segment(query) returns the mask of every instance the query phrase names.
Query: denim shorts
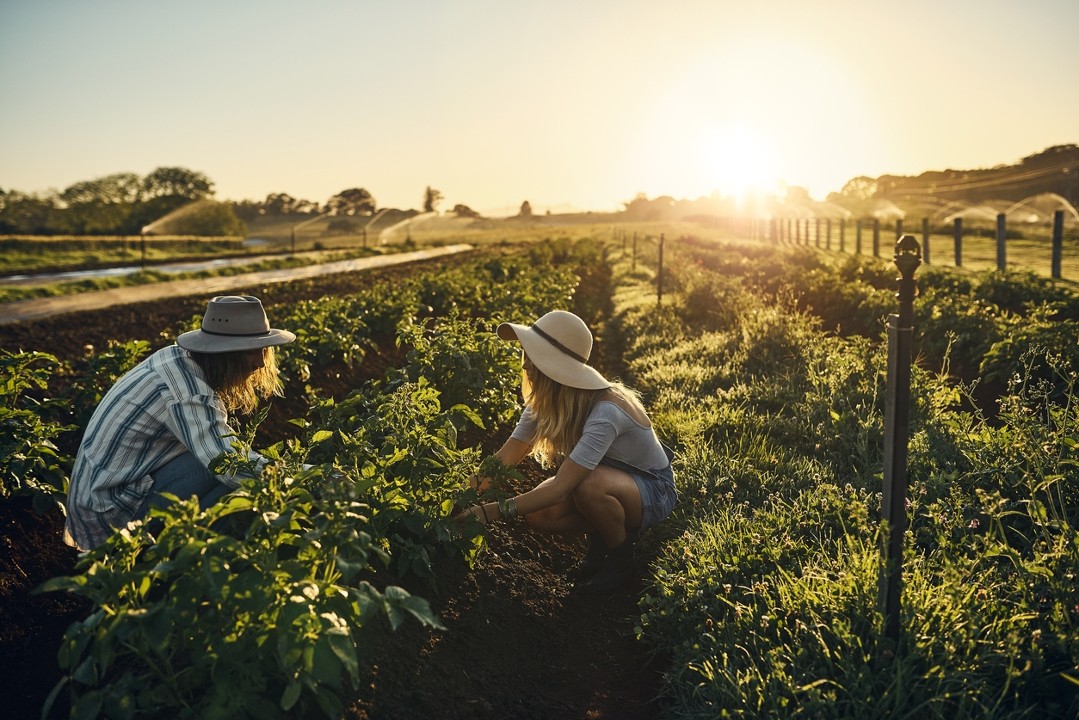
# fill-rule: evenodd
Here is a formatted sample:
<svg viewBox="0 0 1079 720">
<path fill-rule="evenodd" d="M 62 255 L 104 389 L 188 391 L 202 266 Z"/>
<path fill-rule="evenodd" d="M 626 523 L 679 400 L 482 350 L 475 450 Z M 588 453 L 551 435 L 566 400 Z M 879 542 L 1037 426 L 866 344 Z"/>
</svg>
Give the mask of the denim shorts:
<svg viewBox="0 0 1079 720">
<path fill-rule="evenodd" d="M 640 533 L 664 520 L 671 512 L 677 501 L 677 497 L 672 466 L 668 465 L 665 469 L 649 473 L 634 468 L 630 473 L 637 485 L 641 495 L 642 503 L 642 521 Z"/>
<path fill-rule="evenodd" d="M 644 470 L 620 461 L 605 457 L 600 463 L 626 471 L 636 482 L 642 501 L 642 522 L 638 534 L 664 520 L 671 512 L 677 501 L 677 495 L 674 480 L 673 468 L 670 463 L 664 468 L 652 471 Z M 664 445 L 668 459 L 673 461 L 673 452 Z"/>
</svg>

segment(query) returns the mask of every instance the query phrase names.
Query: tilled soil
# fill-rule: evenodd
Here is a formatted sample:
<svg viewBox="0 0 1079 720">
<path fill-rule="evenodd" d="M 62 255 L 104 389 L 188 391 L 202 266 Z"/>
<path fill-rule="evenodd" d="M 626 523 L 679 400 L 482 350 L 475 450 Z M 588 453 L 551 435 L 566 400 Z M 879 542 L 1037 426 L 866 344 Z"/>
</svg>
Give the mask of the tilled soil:
<svg viewBox="0 0 1079 720">
<path fill-rule="evenodd" d="M 646 580 L 641 572 L 626 589 L 601 598 L 575 593 L 569 577 L 583 550 L 583 542 L 534 533 L 520 520 L 490 528 L 489 547 L 474 568 L 443 567 L 435 588 L 409 588 L 427 598 L 447 629 L 433 632 L 412 621 L 391 634 L 374 634 L 363 654 L 365 665 L 364 683 L 350 703 L 347 716 L 356 720 L 426 718 L 646 719 L 658 716 L 662 663 L 634 638 L 636 599 Z M 60 594 L 34 595 L 32 590 L 50 577 L 71 573 L 77 556 L 61 542 L 62 518 L 58 510 L 39 516 L 23 501 L 0 502 L 0 690 L 6 718 L 36 718 L 50 689 L 62 677 L 55 655 L 65 628 L 89 612 L 85 602 Z M 64 359 L 78 359 L 87 343 L 103 348 L 108 340 L 150 336 L 158 329 L 170 329 L 204 310 L 206 297 L 196 296 L 73 314 L 24 324 L 0 327 L 0 349 L 44 350 Z M 398 268 L 341 275 L 243 290 L 262 298 L 272 321 L 274 305 L 353 290 L 358 284 L 407 275 L 422 267 L 463 261 L 456 258 Z M 339 367 L 332 392 L 339 395 L 398 361 L 389 345 L 382 356 L 370 356 L 356 372 Z M 303 415 L 304 409 L 279 399 L 260 430 L 269 438 L 288 431 L 287 418 Z M 582 297 L 589 315 L 602 315 L 605 308 L 601 299 Z M 581 286 L 598 292 L 602 278 L 593 277 Z M 494 450 L 501 438 L 481 438 L 485 449 Z M 615 370 L 601 354 L 596 361 L 602 370 Z M 173 338 L 157 336 L 153 349 L 169 343 Z M 532 466 L 526 473 L 537 479 L 543 476 Z"/>
</svg>

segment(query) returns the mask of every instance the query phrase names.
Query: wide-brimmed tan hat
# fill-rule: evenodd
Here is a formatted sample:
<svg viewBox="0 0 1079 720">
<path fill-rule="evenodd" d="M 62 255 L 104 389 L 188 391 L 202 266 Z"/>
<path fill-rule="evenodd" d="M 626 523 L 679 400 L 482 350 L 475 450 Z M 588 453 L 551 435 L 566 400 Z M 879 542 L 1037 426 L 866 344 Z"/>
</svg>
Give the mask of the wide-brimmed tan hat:
<svg viewBox="0 0 1079 720">
<path fill-rule="evenodd" d="M 266 314 L 260 300 L 252 296 L 216 296 L 209 301 L 200 329 L 181 334 L 176 341 L 178 345 L 186 350 L 203 353 L 219 353 L 250 350 L 286 344 L 295 340 L 295 334 L 286 330 L 270 328 Z"/>
<path fill-rule="evenodd" d="M 558 310 L 545 314 L 530 326 L 504 322 L 497 327 L 497 335 L 503 339 L 519 341 L 528 357 L 540 372 L 558 383 L 580 389 L 596 390 L 608 388 L 612 385 L 597 371 L 587 364 L 593 344 L 593 337 L 583 320 L 571 312 Z"/>
</svg>

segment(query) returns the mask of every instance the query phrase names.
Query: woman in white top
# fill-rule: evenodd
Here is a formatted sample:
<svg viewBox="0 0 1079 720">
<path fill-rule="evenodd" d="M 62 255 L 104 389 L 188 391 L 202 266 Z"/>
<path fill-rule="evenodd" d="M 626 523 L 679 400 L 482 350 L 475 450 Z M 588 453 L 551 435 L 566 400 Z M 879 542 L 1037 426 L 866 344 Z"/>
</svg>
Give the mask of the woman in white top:
<svg viewBox="0 0 1079 720">
<path fill-rule="evenodd" d="M 523 349 L 522 391 L 526 407 L 514 431 L 495 456 L 506 466 L 514 466 L 530 454 L 544 467 L 557 467 L 556 473 L 529 491 L 508 500 L 477 505 L 461 513 L 460 518 L 472 516 L 484 523 L 521 514 L 535 530 L 567 534 L 588 533 L 591 546 L 579 568 L 578 577 L 586 591 L 609 592 L 625 584 L 633 574 L 632 547 L 639 533 L 667 517 L 676 502 L 671 452 L 659 441 L 637 393 L 617 382 L 609 381 L 587 363 L 593 344 L 592 334 L 581 319 L 568 311 L 551 311 L 530 326 L 502 323 L 497 331 L 500 338 L 519 341 Z"/>
</svg>

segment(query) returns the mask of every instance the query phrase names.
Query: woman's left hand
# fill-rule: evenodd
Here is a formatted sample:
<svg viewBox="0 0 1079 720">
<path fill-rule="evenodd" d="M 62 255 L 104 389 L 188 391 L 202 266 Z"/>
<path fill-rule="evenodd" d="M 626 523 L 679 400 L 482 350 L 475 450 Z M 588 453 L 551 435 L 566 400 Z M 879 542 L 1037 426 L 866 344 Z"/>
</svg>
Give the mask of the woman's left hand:
<svg viewBox="0 0 1079 720">
<path fill-rule="evenodd" d="M 470 516 L 476 519 L 482 524 L 486 525 L 489 521 L 489 514 L 485 513 L 482 505 L 475 505 L 464 510 L 457 514 L 453 519 L 459 522 L 467 521 Z"/>
</svg>

